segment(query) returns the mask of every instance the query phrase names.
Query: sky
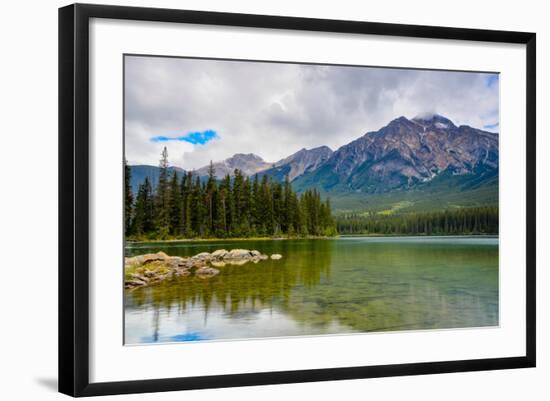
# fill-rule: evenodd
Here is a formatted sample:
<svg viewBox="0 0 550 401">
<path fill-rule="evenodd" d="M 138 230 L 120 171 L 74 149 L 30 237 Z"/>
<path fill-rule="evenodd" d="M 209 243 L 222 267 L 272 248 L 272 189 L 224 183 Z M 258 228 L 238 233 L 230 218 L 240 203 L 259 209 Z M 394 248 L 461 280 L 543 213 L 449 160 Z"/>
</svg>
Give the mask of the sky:
<svg viewBox="0 0 550 401">
<path fill-rule="evenodd" d="M 337 66 L 157 57 L 125 56 L 125 144 L 126 158 L 131 165 L 140 164 L 158 165 L 162 148 L 167 146 L 170 164 L 189 170 L 202 167 L 213 161 L 223 160 L 237 153 L 255 153 L 268 162 L 275 162 L 301 149 L 325 145 L 334 150 L 369 132 L 378 130 L 394 119 L 403 116 L 408 118 L 433 113 L 443 115 L 458 125 L 463 124 L 493 132 L 499 131 L 499 74 L 345 66 Z"/>
</svg>

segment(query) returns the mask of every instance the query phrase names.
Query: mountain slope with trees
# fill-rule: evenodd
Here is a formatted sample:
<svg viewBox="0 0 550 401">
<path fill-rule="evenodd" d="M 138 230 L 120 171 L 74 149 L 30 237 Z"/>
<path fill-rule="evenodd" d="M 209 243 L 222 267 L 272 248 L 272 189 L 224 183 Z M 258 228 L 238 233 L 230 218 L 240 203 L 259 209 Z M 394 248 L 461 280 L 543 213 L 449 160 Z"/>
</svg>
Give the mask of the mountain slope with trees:
<svg viewBox="0 0 550 401">
<path fill-rule="evenodd" d="M 330 235 L 336 232 L 333 214 L 338 218 L 338 231 L 352 226 L 355 231 L 381 233 L 386 230 L 372 227 L 391 227 L 392 232 L 413 233 L 396 226 L 398 220 L 408 221 L 413 216 L 420 221 L 431 221 L 433 213 L 455 213 L 466 208 L 473 213 L 486 213 L 485 207 L 498 211 L 499 193 L 499 154 L 497 134 L 454 123 L 441 115 L 426 115 L 410 119 L 399 117 L 377 131 L 369 132 L 334 151 L 325 146 L 301 150 L 275 163 L 268 163 L 255 154 L 237 154 L 221 162 L 216 162 L 192 172 L 168 165 L 167 154 L 163 153 L 160 166 L 126 166 L 126 232 L 133 237 L 165 238 L 170 237 L 233 237 L 295 235 Z M 455 225 L 460 233 L 498 231 L 491 222 L 480 231 L 479 226 Z M 419 229 L 418 233 L 425 234 L 434 230 Z"/>
</svg>

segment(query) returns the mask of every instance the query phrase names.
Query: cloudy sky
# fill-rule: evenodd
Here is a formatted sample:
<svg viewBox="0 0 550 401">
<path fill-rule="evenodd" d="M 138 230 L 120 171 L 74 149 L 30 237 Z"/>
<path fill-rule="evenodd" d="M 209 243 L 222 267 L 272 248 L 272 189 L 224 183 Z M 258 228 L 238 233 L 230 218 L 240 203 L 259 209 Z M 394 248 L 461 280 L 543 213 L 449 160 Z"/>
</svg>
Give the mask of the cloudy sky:
<svg viewBox="0 0 550 401">
<path fill-rule="evenodd" d="M 187 169 L 200 168 L 212 161 L 219 161 L 238 153 L 255 153 L 268 162 L 274 162 L 304 148 L 326 145 L 334 150 L 367 132 L 377 130 L 399 116 L 411 118 L 421 114 L 436 113 L 446 116 L 456 124 L 464 124 L 498 133 L 499 114 L 498 75 L 494 74 L 312 65 L 171 58 L 125 56 L 125 135 L 126 157 L 129 163 L 157 165 L 162 148 L 167 145 L 170 164 Z"/>
</svg>

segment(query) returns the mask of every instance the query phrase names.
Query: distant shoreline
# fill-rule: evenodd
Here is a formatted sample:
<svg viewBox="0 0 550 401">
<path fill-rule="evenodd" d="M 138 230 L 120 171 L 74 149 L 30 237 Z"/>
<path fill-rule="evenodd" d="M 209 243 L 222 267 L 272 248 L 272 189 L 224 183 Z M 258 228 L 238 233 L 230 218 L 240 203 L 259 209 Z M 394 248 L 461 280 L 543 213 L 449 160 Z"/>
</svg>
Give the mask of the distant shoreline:
<svg viewBox="0 0 550 401">
<path fill-rule="evenodd" d="M 172 239 L 162 240 L 158 239 L 148 240 L 127 240 L 125 244 L 137 244 L 160 243 L 197 242 L 196 243 L 210 242 L 229 241 L 278 241 L 293 240 L 312 239 L 325 240 L 341 238 L 415 238 L 499 238 L 499 234 L 453 234 L 448 235 L 442 234 L 430 235 L 426 235 L 410 234 L 412 235 L 396 234 L 385 235 L 377 234 L 348 234 L 329 237 L 327 236 L 290 237 L 256 237 L 214 238 L 192 238 Z"/>
</svg>

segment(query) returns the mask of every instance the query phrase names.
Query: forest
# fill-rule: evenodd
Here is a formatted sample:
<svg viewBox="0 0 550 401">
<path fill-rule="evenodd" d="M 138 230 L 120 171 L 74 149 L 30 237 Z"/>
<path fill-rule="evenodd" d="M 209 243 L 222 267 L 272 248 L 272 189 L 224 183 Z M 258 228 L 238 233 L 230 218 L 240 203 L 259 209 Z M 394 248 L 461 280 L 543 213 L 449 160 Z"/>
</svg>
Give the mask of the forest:
<svg viewBox="0 0 550 401">
<path fill-rule="evenodd" d="M 214 167 L 211 162 L 207 178 L 196 176 L 190 171 L 180 177 L 173 171 L 169 171 L 167 151 L 165 147 L 161 156 L 159 182 L 155 189 L 147 177 L 140 185 L 137 194 L 133 194 L 130 185 L 131 169 L 125 162 L 125 232 L 128 240 L 159 240 L 185 238 L 226 238 L 327 236 L 360 234 L 365 235 L 458 235 L 499 234 L 499 212 L 496 206 L 461 208 L 430 212 L 417 212 L 385 214 L 374 212 L 341 214 L 333 217 L 329 198 L 322 200 L 319 192 L 313 188 L 300 194 L 294 191 L 287 176 L 283 183 L 274 181 L 266 175 L 244 176 L 240 170 L 236 169 L 233 176 L 227 175 L 221 180 L 216 178 Z"/>
<path fill-rule="evenodd" d="M 294 192 L 288 178 L 282 183 L 275 182 L 266 176 L 245 177 L 237 168 L 234 172 L 234 176 L 227 175 L 221 180 L 216 179 L 214 167 L 211 162 L 208 177 L 195 176 L 190 170 L 179 179 L 175 171 L 170 174 L 166 147 L 161 154 L 159 182 L 155 189 L 147 177 L 139 187 L 135 199 L 130 187 L 131 173 L 129 166 L 125 163 L 125 230 L 127 239 L 144 240 L 161 240 L 175 238 L 217 238 L 333 236 L 337 234 L 335 222 L 331 214 L 330 199 L 322 201 L 319 192 L 315 190 L 308 190 L 299 195 Z"/>
<path fill-rule="evenodd" d="M 378 213 L 356 214 L 347 214 L 340 216 L 336 219 L 337 229 L 340 234 L 362 234 L 385 235 L 457 235 L 498 234 L 499 228 L 499 214 L 498 207 L 472 207 L 426 213 L 414 213 L 382 215 Z"/>
</svg>

